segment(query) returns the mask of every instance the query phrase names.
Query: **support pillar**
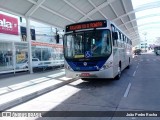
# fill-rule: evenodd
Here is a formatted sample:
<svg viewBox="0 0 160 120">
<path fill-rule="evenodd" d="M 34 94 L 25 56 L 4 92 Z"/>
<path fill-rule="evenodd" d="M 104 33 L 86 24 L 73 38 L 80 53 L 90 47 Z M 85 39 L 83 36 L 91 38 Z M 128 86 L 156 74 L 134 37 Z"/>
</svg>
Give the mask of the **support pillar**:
<svg viewBox="0 0 160 120">
<path fill-rule="evenodd" d="M 32 48 L 31 43 L 31 37 L 30 24 L 30 18 L 28 17 L 26 17 L 26 29 L 27 35 L 28 49 L 28 61 L 29 61 L 28 65 L 30 73 L 31 75 L 33 73 L 32 62 L 32 50 L 31 46 Z"/>
</svg>

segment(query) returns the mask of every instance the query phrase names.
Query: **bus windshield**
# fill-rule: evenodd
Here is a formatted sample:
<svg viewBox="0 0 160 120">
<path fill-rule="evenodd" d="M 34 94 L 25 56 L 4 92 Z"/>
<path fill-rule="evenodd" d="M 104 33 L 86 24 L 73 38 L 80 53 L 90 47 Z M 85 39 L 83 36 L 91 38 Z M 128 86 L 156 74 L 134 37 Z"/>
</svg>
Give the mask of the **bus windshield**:
<svg viewBox="0 0 160 120">
<path fill-rule="evenodd" d="M 68 34 L 65 35 L 64 40 L 64 50 L 65 58 L 73 59 L 80 58 L 93 58 L 104 57 L 108 57 L 111 53 L 112 49 L 111 48 L 111 43 L 110 32 L 111 31 L 102 29 L 100 30 L 96 30 L 80 32 Z"/>
</svg>

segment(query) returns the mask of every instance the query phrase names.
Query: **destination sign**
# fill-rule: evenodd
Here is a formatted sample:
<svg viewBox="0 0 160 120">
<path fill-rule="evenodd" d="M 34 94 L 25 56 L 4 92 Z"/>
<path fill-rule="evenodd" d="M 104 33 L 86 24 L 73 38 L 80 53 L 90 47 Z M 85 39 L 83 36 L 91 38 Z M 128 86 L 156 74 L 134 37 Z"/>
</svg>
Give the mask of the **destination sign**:
<svg viewBox="0 0 160 120">
<path fill-rule="evenodd" d="M 95 28 L 106 27 L 107 25 L 106 21 L 104 20 L 100 20 L 102 21 L 94 21 L 79 23 L 66 26 L 66 32 L 78 30 L 85 29 Z"/>
</svg>

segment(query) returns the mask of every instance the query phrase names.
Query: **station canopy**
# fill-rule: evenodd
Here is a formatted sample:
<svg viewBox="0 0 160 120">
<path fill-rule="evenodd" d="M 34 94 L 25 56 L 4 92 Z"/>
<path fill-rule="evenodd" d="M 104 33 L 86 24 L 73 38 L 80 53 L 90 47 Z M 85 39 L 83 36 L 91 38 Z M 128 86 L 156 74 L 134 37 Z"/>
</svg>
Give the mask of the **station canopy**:
<svg viewBox="0 0 160 120">
<path fill-rule="evenodd" d="M 160 16 L 160 0 L 0 0 L 0 10 L 6 12 L 23 17 L 29 17 L 34 20 L 38 21 L 64 29 L 64 27 L 68 24 L 85 21 L 92 20 L 101 20 L 108 19 L 112 21 L 114 23 L 124 32 L 128 35 L 133 42 L 133 45 L 137 45 L 141 39 L 141 35 L 146 35 L 152 31 L 160 31 L 160 22 L 159 24 Z"/>
</svg>

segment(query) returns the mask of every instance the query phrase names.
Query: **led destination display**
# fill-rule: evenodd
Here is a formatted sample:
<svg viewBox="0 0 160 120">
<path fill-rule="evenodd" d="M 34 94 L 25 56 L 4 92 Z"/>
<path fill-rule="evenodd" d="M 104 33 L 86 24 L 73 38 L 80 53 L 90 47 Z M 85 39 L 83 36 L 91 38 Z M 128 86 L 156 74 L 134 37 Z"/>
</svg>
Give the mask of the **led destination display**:
<svg viewBox="0 0 160 120">
<path fill-rule="evenodd" d="M 66 26 L 66 32 L 78 30 L 85 29 L 95 28 L 106 27 L 107 25 L 106 21 L 104 20 L 100 20 L 102 21 L 94 21 L 86 22 L 75 24 L 70 25 Z"/>
</svg>

